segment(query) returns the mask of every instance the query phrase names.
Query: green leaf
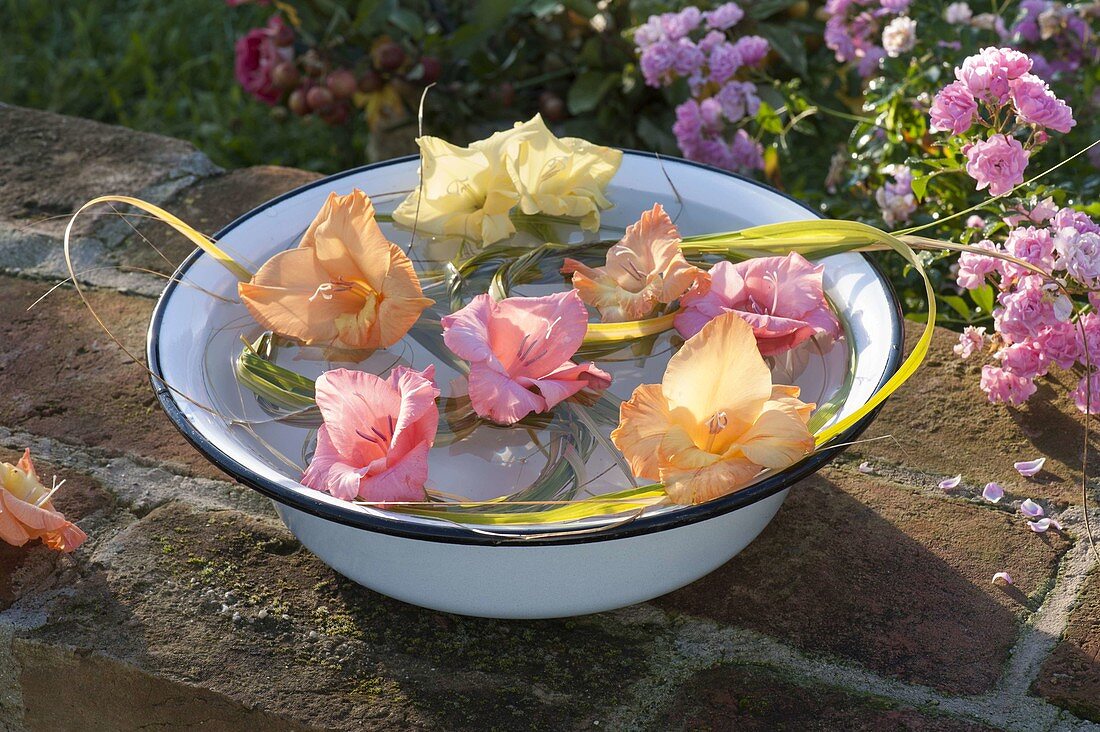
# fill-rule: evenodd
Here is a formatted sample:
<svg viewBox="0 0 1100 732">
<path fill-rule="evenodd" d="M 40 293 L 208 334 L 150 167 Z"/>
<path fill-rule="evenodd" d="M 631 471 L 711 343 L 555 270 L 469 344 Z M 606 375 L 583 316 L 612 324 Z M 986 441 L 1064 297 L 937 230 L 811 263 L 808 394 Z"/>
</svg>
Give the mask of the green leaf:
<svg viewBox="0 0 1100 732">
<path fill-rule="evenodd" d="M 771 105 L 762 101 L 758 110 L 756 117 L 756 121 L 764 131 L 773 134 L 781 134 L 783 131 L 783 123 L 779 116 Z"/>
<path fill-rule="evenodd" d="M 969 292 L 970 296 L 980 310 L 987 315 L 992 314 L 994 306 L 994 288 L 988 284 Z"/>
<path fill-rule="evenodd" d="M 407 8 L 397 7 L 390 13 L 389 22 L 413 38 L 418 39 L 424 35 L 424 25 L 419 15 L 413 11 Z"/>
<path fill-rule="evenodd" d="M 756 26 L 756 31 L 769 42 L 771 46 L 787 65 L 802 76 L 806 76 L 808 72 L 807 56 L 803 38 L 789 28 L 765 23 L 761 23 Z"/>
<path fill-rule="evenodd" d="M 913 176 L 911 186 L 917 201 L 922 201 L 925 195 L 928 183 L 930 179 L 929 176 L 917 173 Z"/>
<path fill-rule="evenodd" d="M 798 2 L 798 0 L 759 0 L 748 6 L 747 15 L 752 18 L 759 19 L 763 19 L 775 14 L 790 7 Z"/>
<path fill-rule="evenodd" d="M 957 295 L 941 295 L 940 298 L 943 301 L 960 315 L 964 320 L 969 321 L 972 316 L 970 309 L 963 298 Z"/>
<path fill-rule="evenodd" d="M 594 110 L 612 87 L 620 80 L 619 73 L 598 71 L 588 71 L 581 74 L 575 81 L 568 91 L 567 100 L 568 110 L 573 114 L 582 114 Z"/>
</svg>

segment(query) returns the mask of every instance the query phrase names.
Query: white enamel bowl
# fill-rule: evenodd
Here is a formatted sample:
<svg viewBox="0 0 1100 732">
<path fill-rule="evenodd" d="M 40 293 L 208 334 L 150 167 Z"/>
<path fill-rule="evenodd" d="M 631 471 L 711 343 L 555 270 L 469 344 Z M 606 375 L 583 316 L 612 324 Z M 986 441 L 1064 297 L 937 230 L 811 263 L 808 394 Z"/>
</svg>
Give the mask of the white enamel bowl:
<svg viewBox="0 0 1100 732">
<path fill-rule="evenodd" d="M 578 615 L 611 609 L 656 597 L 704 576 L 733 557 L 758 535 L 777 512 L 792 485 L 827 463 L 841 448 L 826 449 L 742 491 L 699 506 L 661 508 L 628 523 L 595 520 L 584 523 L 587 533 L 542 527 L 483 530 L 349 504 L 299 485 L 293 472 L 276 462 L 249 434 L 200 409 L 164 386 L 165 381 L 200 404 L 224 404 L 232 383 L 229 351 L 216 346 L 219 333 L 239 328 L 248 315 L 235 300 L 236 279 L 208 256 L 197 252 L 183 263 L 175 277 L 227 298 L 218 300 L 196 288 L 171 283 L 160 299 L 151 323 L 147 355 L 157 396 L 171 420 L 204 455 L 233 478 L 269 496 L 283 521 L 304 545 L 341 574 L 382 593 L 421 606 L 468 615 L 510 618 L 540 618 Z M 621 227 L 655 202 L 663 203 L 685 235 L 814 217 L 804 205 L 756 182 L 690 162 L 628 151 L 608 193 L 616 205 L 604 219 Z M 857 360 L 854 382 L 835 420 L 858 409 L 899 367 L 903 336 L 898 304 L 889 284 L 867 258 L 851 253 L 824 258 L 826 289 L 834 304 L 846 312 Z M 241 217 L 216 235 L 223 246 L 254 268 L 278 251 L 294 245 L 331 190 L 344 194 L 357 187 L 380 200 L 385 192 L 407 191 L 416 185 L 417 159 L 411 157 L 356 169 L 301 187 Z M 848 443 L 865 428 L 871 416 L 833 440 L 834 444 Z"/>
</svg>

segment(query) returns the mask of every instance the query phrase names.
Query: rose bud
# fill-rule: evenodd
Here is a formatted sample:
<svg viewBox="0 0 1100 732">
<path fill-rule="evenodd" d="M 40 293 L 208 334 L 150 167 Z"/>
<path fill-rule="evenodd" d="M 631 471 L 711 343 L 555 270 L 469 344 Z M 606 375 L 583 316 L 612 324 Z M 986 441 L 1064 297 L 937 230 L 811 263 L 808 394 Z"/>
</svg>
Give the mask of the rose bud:
<svg viewBox="0 0 1100 732">
<path fill-rule="evenodd" d="M 307 94 L 303 89 L 299 88 L 291 92 L 287 101 L 287 106 L 293 114 L 300 116 L 305 116 L 311 111 L 307 99 Z"/>
<path fill-rule="evenodd" d="M 336 98 L 341 99 L 350 98 L 355 92 L 357 88 L 357 81 L 353 73 L 346 69 L 338 69 L 328 75 L 326 82 L 328 88 Z"/>
<path fill-rule="evenodd" d="M 405 52 L 400 45 L 392 41 L 388 41 L 377 46 L 372 53 L 372 59 L 375 67 L 384 72 L 391 72 L 397 70 L 405 62 L 406 56 Z"/>
<path fill-rule="evenodd" d="M 310 89 L 306 95 L 306 101 L 310 109 L 314 111 L 322 111 L 327 109 L 332 106 L 335 100 L 333 93 L 326 87 L 318 86 Z"/>
<path fill-rule="evenodd" d="M 284 61 L 275 66 L 272 72 L 272 81 L 277 88 L 287 90 L 295 88 L 298 84 L 300 80 L 300 74 L 294 63 L 290 61 Z"/>
</svg>

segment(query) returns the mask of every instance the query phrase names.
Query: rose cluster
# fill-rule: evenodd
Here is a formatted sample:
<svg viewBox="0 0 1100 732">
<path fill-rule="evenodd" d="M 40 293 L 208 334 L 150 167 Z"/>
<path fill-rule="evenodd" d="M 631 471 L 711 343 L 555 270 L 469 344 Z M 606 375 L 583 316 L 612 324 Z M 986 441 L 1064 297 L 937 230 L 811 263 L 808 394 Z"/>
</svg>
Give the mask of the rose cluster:
<svg viewBox="0 0 1100 732">
<path fill-rule="evenodd" d="M 1078 363 L 1090 369 L 1073 395 L 1079 409 L 1100 412 L 1100 316 L 1093 312 L 1074 319 L 1074 305 L 1059 285 L 1051 279 L 1017 263 L 969 251 L 959 258 L 957 285 L 971 291 L 991 283 L 997 290 L 997 305 L 993 312 L 995 333 L 988 337 L 985 328 L 966 327 L 954 351 L 965 360 L 979 352 L 988 352 L 996 362 L 982 367 L 981 386 L 991 401 L 1019 405 L 1036 392 L 1035 379 L 1056 366 L 1066 370 Z M 1100 288 L 1100 227 L 1088 215 L 1070 208 L 1058 208 L 1049 198 L 1026 213 L 1005 218 L 1012 228 L 1002 245 L 984 239 L 976 247 L 1026 262 L 1078 291 Z"/>
<path fill-rule="evenodd" d="M 865 78 L 873 74 L 884 57 L 898 57 L 912 50 L 916 43 L 916 21 L 908 16 L 909 0 L 827 0 L 824 10 L 827 18 L 824 35 L 826 46 L 834 52 L 836 60 L 841 63 L 856 62 L 859 74 Z"/>
<path fill-rule="evenodd" d="M 876 191 L 875 200 L 881 210 L 883 218 L 887 225 L 892 226 L 908 222 L 918 207 L 912 185 L 913 177 L 909 166 L 900 165 L 889 168 L 886 172 L 890 174 L 892 179 Z"/>
<path fill-rule="evenodd" d="M 745 171 L 763 168 L 762 146 L 737 125 L 756 114 L 760 104 L 756 84 L 745 78 L 747 71 L 760 66 L 771 47 L 765 39 L 751 35 L 731 40 L 730 33 L 745 14 L 736 3 L 729 2 L 705 13 L 696 7 L 688 7 L 679 12 L 652 16 L 636 30 L 634 37 L 644 79 L 649 86 L 666 87 L 681 79 L 686 79 L 692 96 L 677 107 L 673 129 L 680 149 L 687 158 L 732 170 Z"/>
<path fill-rule="evenodd" d="M 966 59 L 955 70 L 956 79 L 937 93 L 930 109 L 931 129 L 965 136 L 976 124 L 986 132 L 963 146 L 966 172 L 976 181 L 978 191 L 987 188 L 992 195 L 1001 195 L 1022 183 L 1031 152 L 1049 139 L 1047 129 L 1066 134 L 1075 124 L 1072 109 L 1053 93 L 1045 81 L 1031 72 L 1033 63 L 1029 56 L 1013 49 L 989 47 Z"/>
<path fill-rule="evenodd" d="M 1004 34 L 1006 39 L 1015 46 L 1033 49 L 1030 54 L 1033 61 L 1033 72 L 1045 78 L 1054 78 L 1060 75 L 1076 72 L 1084 64 L 1095 64 L 1100 57 L 1094 34 L 1082 9 L 1051 0 L 1023 0 L 1020 5 L 1020 15 L 1016 23 Z"/>
<path fill-rule="evenodd" d="M 235 75 L 244 90 L 258 100 L 272 106 L 282 103 L 294 114 L 299 116 L 316 115 L 328 124 L 339 125 L 348 121 L 355 106 L 365 106 L 379 117 L 403 104 L 395 89 L 396 82 L 426 85 L 438 80 L 443 70 L 441 60 L 429 56 L 413 57 L 398 43 L 388 38 L 378 38 L 364 59 L 354 64 L 343 64 L 322 54 L 318 49 L 306 47 L 294 30 L 280 14 L 274 14 L 264 27 L 251 29 L 237 41 L 235 48 Z M 230 4 L 245 4 L 230 0 Z"/>
</svg>

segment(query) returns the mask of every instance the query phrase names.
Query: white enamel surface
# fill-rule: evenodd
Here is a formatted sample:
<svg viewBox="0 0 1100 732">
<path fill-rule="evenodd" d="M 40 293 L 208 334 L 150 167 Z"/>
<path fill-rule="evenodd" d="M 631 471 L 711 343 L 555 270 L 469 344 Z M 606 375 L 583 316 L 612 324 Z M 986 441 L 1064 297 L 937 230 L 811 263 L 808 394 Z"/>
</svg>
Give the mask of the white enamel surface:
<svg viewBox="0 0 1100 732">
<path fill-rule="evenodd" d="M 549 546 L 472 546 L 423 541 L 367 532 L 321 519 L 281 504 L 274 504 L 282 519 L 303 544 L 338 572 L 363 585 L 400 600 L 438 610 L 474 616 L 527 619 L 572 616 L 604 611 L 644 601 L 677 589 L 715 570 L 748 545 L 773 518 L 789 489 L 727 514 L 679 528 L 609 541 Z"/>
<path fill-rule="evenodd" d="M 687 526 L 629 538 L 568 545 L 483 547 L 399 538 L 340 525 L 282 505 L 279 514 L 305 545 L 338 571 L 376 590 L 418 604 L 456 612 L 507 617 L 544 617 L 602 610 L 660 595 L 705 574 L 738 552 L 766 526 L 787 492 L 717 517 Z M 198 402 L 255 418 L 261 415 L 246 405 L 251 396 L 238 394 L 231 375 L 229 348 L 220 347 L 223 341 L 236 342 L 240 325 L 251 320 L 235 297 L 236 279 L 209 257 L 203 256 L 188 269 L 184 281 L 197 287 L 177 286 L 163 305 L 158 356 L 164 380 Z M 640 209 L 661 201 L 684 235 L 737 229 L 752 225 L 810 218 L 811 214 L 799 204 L 749 182 L 682 162 L 663 160 L 663 167 L 652 157 L 627 154 L 608 194 L 619 205 L 605 214 L 605 222 L 623 227 L 636 219 Z M 416 182 L 416 162 L 412 161 L 354 173 L 303 191 L 243 220 L 220 240 L 220 245 L 253 270 L 274 253 L 294 245 L 330 192 L 346 193 L 360 187 L 374 198 L 380 211 L 389 211 Z M 859 355 L 854 385 L 837 419 L 855 410 L 872 395 L 898 342 L 892 297 L 874 269 L 858 254 L 842 254 L 824 259 L 826 288 L 833 302 L 848 313 L 854 345 Z M 341 512 L 365 512 L 414 526 L 431 521 L 349 504 L 298 485 L 294 471 L 269 454 L 245 431 L 177 398 L 185 418 L 236 466 L 303 495 L 303 500 L 337 507 Z M 285 443 L 298 445 L 298 454 L 286 453 L 294 461 L 303 461 L 300 436 Z M 279 441 L 283 426 L 272 426 L 264 438 Z M 408 235 L 384 227 L 396 242 L 408 242 Z M 812 398 L 814 384 L 798 382 Z M 310 363 L 297 369 L 312 376 Z M 680 206 L 669 179 L 685 204 Z"/>
</svg>

